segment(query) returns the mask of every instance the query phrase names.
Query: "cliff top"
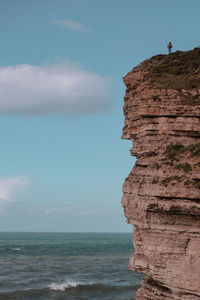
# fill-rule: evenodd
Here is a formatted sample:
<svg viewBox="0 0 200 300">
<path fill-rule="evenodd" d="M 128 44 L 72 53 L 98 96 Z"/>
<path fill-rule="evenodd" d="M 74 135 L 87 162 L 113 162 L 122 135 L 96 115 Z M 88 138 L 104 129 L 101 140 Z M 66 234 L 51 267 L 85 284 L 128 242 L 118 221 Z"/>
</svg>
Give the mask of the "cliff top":
<svg viewBox="0 0 200 300">
<path fill-rule="evenodd" d="M 133 69 L 130 73 L 135 72 L 141 71 L 146 73 L 143 79 L 149 81 L 151 88 L 164 89 L 173 89 L 177 90 L 186 89 L 200 89 L 200 48 L 193 48 L 195 49 L 185 52 L 181 51 L 177 51 L 168 55 L 157 55 L 143 62 L 138 66 Z"/>
</svg>

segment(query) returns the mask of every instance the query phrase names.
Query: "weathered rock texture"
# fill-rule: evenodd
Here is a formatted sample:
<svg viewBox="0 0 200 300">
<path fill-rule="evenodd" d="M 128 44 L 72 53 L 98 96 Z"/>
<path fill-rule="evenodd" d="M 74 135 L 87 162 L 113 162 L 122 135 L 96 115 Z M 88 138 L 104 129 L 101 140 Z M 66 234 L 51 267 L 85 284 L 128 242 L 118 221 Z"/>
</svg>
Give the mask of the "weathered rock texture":
<svg viewBox="0 0 200 300">
<path fill-rule="evenodd" d="M 142 282 L 142 286 L 137 293 L 136 300 L 195 300 L 200 299 L 200 49 L 196 49 L 186 52 L 176 52 L 169 55 L 159 55 L 145 61 L 135 68 L 124 77 L 124 82 L 127 88 L 124 100 L 124 108 L 125 122 L 122 138 L 133 140 L 133 146 L 130 153 L 137 158 L 136 164 L 127 178 L 123 186 L 123 194 L 122 203 L 128 223 L 134 224 L 134 233 L 133 237 L 134 253 L 130 259 L 129 269 L 146 274 Z"/>
</svg>

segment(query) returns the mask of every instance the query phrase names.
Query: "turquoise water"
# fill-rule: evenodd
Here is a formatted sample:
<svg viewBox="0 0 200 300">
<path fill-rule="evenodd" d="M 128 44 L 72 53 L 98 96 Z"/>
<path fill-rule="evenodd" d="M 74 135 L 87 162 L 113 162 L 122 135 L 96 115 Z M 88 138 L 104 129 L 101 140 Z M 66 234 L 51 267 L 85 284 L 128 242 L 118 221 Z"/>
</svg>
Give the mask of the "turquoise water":
<svg viewBox="0 0 200 300">
<path fill-rule="evenodd" d="M 0 233 L 0 300 L 67 300 L 106 299 L 133 300 L 141 279 L 141 275 L 128 270 L 129 257 L 133 251 L 132 240 L 132 234 L 126 233 Z"/>
</svg>

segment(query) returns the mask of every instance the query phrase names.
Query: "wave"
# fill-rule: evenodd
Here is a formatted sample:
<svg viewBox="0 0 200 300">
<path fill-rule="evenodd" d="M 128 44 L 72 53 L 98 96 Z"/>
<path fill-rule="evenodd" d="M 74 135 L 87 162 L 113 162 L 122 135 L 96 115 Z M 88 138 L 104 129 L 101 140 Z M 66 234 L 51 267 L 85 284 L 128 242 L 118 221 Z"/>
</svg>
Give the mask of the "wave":
<svg viewBox="0 0 200 300">
<path fill-rule="evenodd" d="M 58 299 L 56 295 L 56 299 L 54 293 L 70 293 L 66 295 L 74 295 L 73 289 L 77 289 L 76 292 L 77 300 L 79 296 L 87 297 L 83 299 L 96 299 L 95 296 L 97 295 L 101 296 L 104 295 L 104 297 L 109 295 L 111 297 L 108 299 L 133 299 L 131 298 L 126 298 L 130 295 L 133 295 L 140 286 L 139 285 L 123 286 L 124 287 L 117 286 L 107 285 L 99 283 L 83 283 L 72 281 L 67 281 L 59 284 L 53 283 L 48 286 L 42 288 L 36 289 L 32 289 L 16 290 L 8 292 L 0 293 L 0 300 L 18 300 L 24 299 L 28 300 L 37 299 L 47 299 L 49 300 Z"/>
<path fill-rule="evenodd" d="M 79 282 L 72 281 L 68 281 L 60 284 L 52 283 L 49 285 L 48 286 L 49 289 L 56 291 L 64 291 L 69 288 L 75 288 L 82 285 L 84 285 Z"/>
<path fill-rule="evenodd" d="M 80 288 L 82 290 L 86 290 L 84 289 L 91 290 L 103 290 L 108 292 L 111 291 L 133 290 L 137 290 L 140 286 L 141 285 L 130 285 L 122 286 L 110 285 L 99 283 L 92 282 L 90 283 L 84 283 L 73 281 L 67 281 L 59 284 L 55 283 L 51 283 L 48 287 L 50 290 L 57 291 L 64 291 L 68 289 L 76 288 Z"/>
</svg>

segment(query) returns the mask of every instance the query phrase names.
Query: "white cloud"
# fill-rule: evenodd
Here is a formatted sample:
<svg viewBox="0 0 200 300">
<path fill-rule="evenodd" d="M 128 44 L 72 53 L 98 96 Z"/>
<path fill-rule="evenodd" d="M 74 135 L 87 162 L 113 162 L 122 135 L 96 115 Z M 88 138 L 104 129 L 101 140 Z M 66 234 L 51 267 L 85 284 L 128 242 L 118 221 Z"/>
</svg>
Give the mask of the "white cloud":
<svg viewBox="0 0 200 300">
<path fill-rule="evenodd" d="M 71 20 L 65 19 L 66 20 L 53 19 L 51 22 L 55 24 L 57 24 L 65 28 L 72 30 L 85 32 L 89 32 L 90 30 L 83 25 L 79 23 L 75 22 Z"/>
<path fill-rule="evenodd" d="M 52 64 L 48 64 L 41 66 L 34 66 L 26 64 L 13 66 L 0 67 L 0 114 L 58 114 L 62 115 L 67 114 L 87 114 L 100 113 L 108 111 L 110 106 L 110 80 L 104 77 L 91 72 L 87 72 L 74 63 L 65 60 Z"/>
<path fill-rule="evenodd" d="M 78 213 L 79 216 L 84 216 L 93 215 L 94 213 L 94 211 L 92 210 L 83 210 L 79 212 Z"/>
<path fill-rule="evenodd" d="M 45 210 L 45 214 L 49 215 L 50 214 L 61 213 L 72 212 L 80 208 L 77 206 L 53 206 L 51 207 L 50 207 Z"/>
<path fill-rule="evenodd" d="M 44 212 L 45 212 L 46 215 L 55 214 L 66 214 L 70 213 L 71 215 L 78 216 L 86 216 L 95 214 L 94 210 L 88 209 L 84 209 L 80 206 L 72 205 L 62 205 L 58 206 L 53 206 L 46 208 Z"/>
<path fill-rule="evenodd" d="M 13 177 L 1 177 L 0 180 L 0 211 L 1 211 L 6 207 L 9 202 L 12 202 L 16 200 L 15 194 L 22 189 L 28 186 L 29 186 L 29 182 L 27 178 L 23 176 L 17 176 Z"/>
</svg>

